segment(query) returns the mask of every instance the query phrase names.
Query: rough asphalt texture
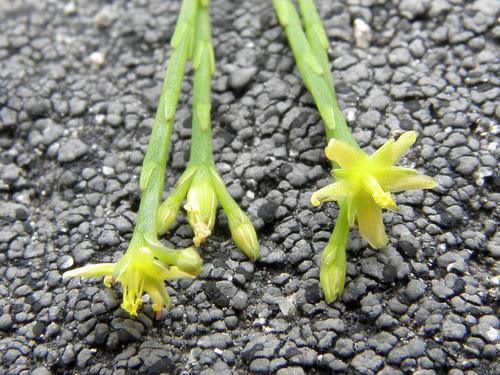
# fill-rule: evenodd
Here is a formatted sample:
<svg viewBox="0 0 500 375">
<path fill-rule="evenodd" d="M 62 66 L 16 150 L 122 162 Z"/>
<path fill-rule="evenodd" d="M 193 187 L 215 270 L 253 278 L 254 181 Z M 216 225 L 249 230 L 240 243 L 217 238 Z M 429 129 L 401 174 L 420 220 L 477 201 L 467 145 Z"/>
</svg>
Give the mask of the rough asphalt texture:
<svg viewBox="0 0 500 375">
<path fill-rule="evenodd" d="M 413 128 L 420 134 L 416 145 L 402 162 L 438 179 L 440 189 L 399 194 L 400 212 L 384 214 L 391 245 L 380 251 L 371 250 L 356 232 L 352 233 L 348 251 L 348 276 L 344 300 L 326 305 L 318 284 L 320 256 L 337 214 L 335 203 L 313 209 L 308 202 L 311 192 L 330 181 L 328 165 L 323 155 L 325 140 L 321 121 L 298 75 L 282 30 L 276 23 L 270 0 L 246 1 L 214 0 L 211 4 L 218 71 L 213 81 L 214 149 L 218 167 L 232 193 L 257 224 L 262 246 L 260 261 L 248 263 L 231 242 L 225 218 L 220 213 L 215 236 L 201 249 L 206 265 L 198 279 L 170 283 L 173 306 L 157 323 L 147 303 L 136 320 L 121 311 L 119 289 L 106 289 L 100 280 L 61 280 L 63 271 L 85 264 L 115 260 L 127 249 L 139 201 L 138 179 L 169 51 L 168 45 L 180 3 L 176 1 L 50 1 L 18 0 L 0 2 L 0 187 L 1 191 L 0 264 L 0 372 L 10 374 L 189 374 L 274 373 L 291 375 L 342 372 L 353 374 L 500 374 L 499 320 L 496 315 L 499 293 L 498 177 L 499 63 L 499 1 L 405 0 L 398 2 L 370 0 L 317 1 L 331 41 L 331 57 L 340 104 L 361 145 L 371 152 L 392 134 Z M 189 149 L 190 83 L 184 84 L 173 139 L 166 189 L 170 190 L 186 164 Z M 172 246 L 190 246 L 192 233 L 183 215 L 167 237 Z"/>
</svg>

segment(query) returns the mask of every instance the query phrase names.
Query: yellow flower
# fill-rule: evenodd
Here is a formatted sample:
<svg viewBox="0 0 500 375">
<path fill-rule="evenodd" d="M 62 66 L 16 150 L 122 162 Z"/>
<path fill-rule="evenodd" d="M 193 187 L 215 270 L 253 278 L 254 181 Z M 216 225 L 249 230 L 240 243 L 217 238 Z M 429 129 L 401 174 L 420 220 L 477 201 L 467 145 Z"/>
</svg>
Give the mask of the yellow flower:
<svg viewBox="0 0 500 375">
<path fill-rule="evenodd" d="M 135 250 L 129 251 L 116 263 L 106 263 L 89 265 L 63 273 L 63 278 L 72 277 L 92 277 L 103 276 L 105 285 L 110 288 L 113 282 L 118 282 L 122 284 L 123 301 L 121 307 L 131 315 L 137 316 L 137 312 L 142 304 L 142 295 L 147 292 L 153 303 L 152 308 L 156 313 L 158 319 L 163 308 L 170 305 L 170 299 L 163 281 L 186 277 L 194 277 L 194 275 L 183 271 L 179 268 L 175 266 L 170 266 L 160 261 L 155 258 L 152 251 L 147 247 L 140 247 Z"/>
<path fill-rule="evenodd" d="M 411 189 L 429 189 L 437 186 L 437 182 L 433 178 L 419 174 L 413 169 L 394 166 L 401 157 L 416 140 L 416 132 L 410 131 L 402 134 L 397 141 L 391 139 L 371 155 L 342 141 L 331 139 L 325 151 L 327 158 L 338 164 L 340 168 L 334 169 L 332 173 L 336 178 L 335 182 L 315 192 L 311 198 L 311 203 L 315 206 L 319 206 L 321 202 L 334 201 L 341 201 L 347 203 L 347 214 L 348 222 L 351 227 L 355 224 L 356 217 L 361 236 L 373 247 L 378 248 L 385 246 L 388 240 L 384 230 L 382 215 L 382 207 L 396 212 L 398 208 L 391 193 Z"/>
</svg>

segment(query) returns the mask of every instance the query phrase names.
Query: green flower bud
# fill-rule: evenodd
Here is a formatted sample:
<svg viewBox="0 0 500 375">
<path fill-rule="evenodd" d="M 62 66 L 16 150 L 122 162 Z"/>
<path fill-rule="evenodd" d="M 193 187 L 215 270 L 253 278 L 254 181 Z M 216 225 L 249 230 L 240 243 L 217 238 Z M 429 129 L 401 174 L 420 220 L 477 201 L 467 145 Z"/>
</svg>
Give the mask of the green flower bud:
<svg viewBox="0 0 500 375">
<path fill-rule="evenodd" d="M 346 242 L 348 231 L 348 227 L 346 223 L 345 213 L 343 213 L 338 223 L 339 225 L 333 235 L 323 252 L 322 259 L 322 263 L 320 271 L 320 282 L 327 302 L 333 302 L 342 295 L 344 289 L 346 270 Z"/>
<path fill-rule="evenodd" d="M 202 272 L 203 266 L 203 260 L 195 249 L 191 247 L 183 249 L 179 251 L 175 264 L 178 269 L 193 276 L 195 276 Z"/>
<path fill-rule="evenodd" d="M 169 196 L 160 206 L 157 217 L 157 230 L 158 234 L 164 234 L 171 226 L 174 223 L 183 200 L 184 199 L 191 184 L 196 168 L 197 167 L 188 167 L 180 178 L 174 190 L 170 194 Z"/>
<path fill-rule="evenodd" d="M 248 217 L 244 213 L 240 211 L 234 215 L 229 215 L 228 218 L 229 225 L 233 240 L 238 247 L 246 256 L 252 260 L 258 259 L 259 251 L 259 245 L 256 233 L 252 223 Z"/>
</svg>

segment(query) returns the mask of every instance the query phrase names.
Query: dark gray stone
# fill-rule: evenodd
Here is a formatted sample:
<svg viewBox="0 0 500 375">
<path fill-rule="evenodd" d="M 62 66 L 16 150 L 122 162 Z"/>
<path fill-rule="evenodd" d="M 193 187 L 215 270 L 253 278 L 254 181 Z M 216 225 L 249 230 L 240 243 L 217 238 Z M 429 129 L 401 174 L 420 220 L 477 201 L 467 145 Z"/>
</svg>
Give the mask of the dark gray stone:
<svg viewBox="0 0 500 375">
<path fill-rule="evenodd" d="M 234 71 L 230 74 L 229 79 L 229 85 L 232 89 L 236 91 L 240 91 L 244 89 L 254 78 L 258 70 L 254 67 L 248 67 L 246 68 L 241 68 Z"/>
<path fill-rule="evenodd" d="M 408 298 L 413 301 L 417 300 L 426 292 L 427 288 L 426 284 L 423 281 L 419 280 L 411 280 L 408 284 L 406 288 L 405 293 Z"/>
<path fill-rule="evenodd" d="M 71 162 L 76 160 L 80 158 L 85 155 L 88 151 L 88 146 L 80 140 L 76 139 L 71 139 L 63 144 L 59 150 L 57 158 L 59 162 Z"/>
<path fill-rule="evenodd" d="M 334 349 L 334 353 L 339 356 L 343 358 L 348 358 L 354 355 L 354 342 L 350 339 L 345 338 L 347 339 L 339 339 L 335 344 Z"/>
</svg>

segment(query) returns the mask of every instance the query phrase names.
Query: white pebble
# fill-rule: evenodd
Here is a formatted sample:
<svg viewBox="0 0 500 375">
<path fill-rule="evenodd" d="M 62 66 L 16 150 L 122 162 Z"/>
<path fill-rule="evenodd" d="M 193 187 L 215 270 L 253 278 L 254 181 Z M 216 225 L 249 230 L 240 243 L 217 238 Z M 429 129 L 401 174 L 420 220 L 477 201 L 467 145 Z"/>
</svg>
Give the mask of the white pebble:
<svg viewBox="0 0 500 375">
<path fill-rule="evenodd" d="M 365 48 L 369 47 L 372 37 L 371 28 L 363 19 L 357 18 L 354 22 L 354 35 L 355 43 L 358 48 Z"/>
<path fill-rule="evenodd" d="M 107 166 L 103 166 L 102 170 L 104 175 L 108 176 L 114 174 L 114 169 L 111 167 Z"/>
<path fill-rule="evenodd" d="M 75 3 L 71 1 L 64 6 L 64 13 L 67 15 L 72 15 L 76 13 L 77 12 L 77 8 Z"/>
<path fill-rule="evenodd" d="M 89 57 L 90 61 L 95 67 L 100 68 L 105 62 L 105 57 L 104 53 L 98 51 L 94 51 Z"/>
</svg>

